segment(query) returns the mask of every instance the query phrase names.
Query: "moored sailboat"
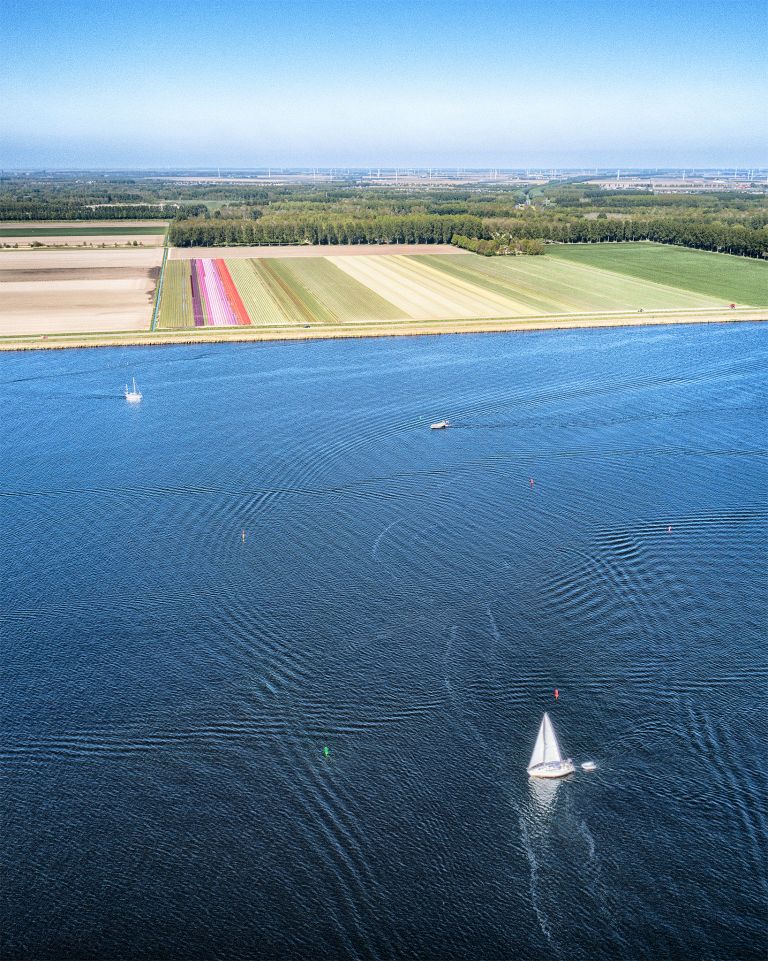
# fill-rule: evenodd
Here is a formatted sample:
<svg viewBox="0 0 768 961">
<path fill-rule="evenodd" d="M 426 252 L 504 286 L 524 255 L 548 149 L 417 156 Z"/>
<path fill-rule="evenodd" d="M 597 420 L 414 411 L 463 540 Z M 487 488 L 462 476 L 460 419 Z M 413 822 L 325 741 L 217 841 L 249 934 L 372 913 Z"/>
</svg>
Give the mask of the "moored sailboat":
<svg viewBox="0 0 768 961">
<path fill-rule="evenodd" d="M 125 386 L 125 399 L 130 403 L 139 403 L 142 399 L 142 394 L 138 389 L 136 385 L 135 378 L 133 378 L 132 385 L 132 389 L 128 387 L 128 385 Z"/>
<path fill-rule="evenodd" d="M 530 777 L 547 778 L 558 778 L 575 772 L 575 766 L 571 758 L 564 758 L 551 721 L 548 715 L 545 711 L 540 727 L 532 755 L 527 770 Z"/>
</svg>

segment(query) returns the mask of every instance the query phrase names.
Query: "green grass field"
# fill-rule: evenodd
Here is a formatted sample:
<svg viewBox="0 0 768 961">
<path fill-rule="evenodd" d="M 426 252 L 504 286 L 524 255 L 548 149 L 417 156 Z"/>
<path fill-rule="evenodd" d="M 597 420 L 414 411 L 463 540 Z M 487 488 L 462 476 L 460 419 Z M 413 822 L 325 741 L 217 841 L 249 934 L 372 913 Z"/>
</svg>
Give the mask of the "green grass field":
<svg viewBox="0 0 768 961">
<path fill-rule="evenodd" d="M 468 281 L 497 291 L 525 307 L 527 313 L 546 314 L 648 309 L 695 309 L 719 306 L 720 302 L 703 295 L 660 284 L 628 277 L 611 271 L 590 269 L 563 261 L 541 257 L 488 258 L 473 257 L 471 265 L 464 266 L 464 258 L 435 257 L 428 258 L 432 265 L 445 272 L 453 274 L 464 269 Z"/>
<path fill-rule="evenodd" d="M 101 225 L 78 226 L 74 224 L 70 227 L 42 227 L 34 223 L 22 226 L 0 227 L 0 237 L 58 237 L 71 236 L 76 237 L 122 235 L 163 235 L 166 230 L 166 225 L 140 226 L 121 226 L 114 221 L 108 221 Z"/>
<path fill-rule="evenodd" d="M 648 280 L 699 293 L 728 302 L 754 306 L 768 305 L 768 262 L 722 254 L 653 243 L 624 243 L 556 245 L 547 246 L 547 255 L 577 266 L 592 267 L 643 280 Z"/>
<path fill-rule="evenodd" d="M 768 263 L 668 246 L 645 244 L 549 246 L 547 256 L 486 258 L 472 254 L 456 254 L 324 256 L 320 247 L 316 257 L 247 259 L 225 258 L 225 265 L 253 327 L 316 326 L 473 320 L 558 318 L 663 311 L 687 313 L 725 309 L 729 303 L 759 307 L 768 303 Z M 194 326 L 190 273 L 192 261 L 171 261 L 167 263 L 157 325 L 158 329 L 184 329 Z M 199 314 L 207 325 L 225 325 L 235 323 L 226 295 L 217 294 L 214 287 L 201 287 Z M 214 261 L 205 260 L 209 272 Z"/>
</svg>

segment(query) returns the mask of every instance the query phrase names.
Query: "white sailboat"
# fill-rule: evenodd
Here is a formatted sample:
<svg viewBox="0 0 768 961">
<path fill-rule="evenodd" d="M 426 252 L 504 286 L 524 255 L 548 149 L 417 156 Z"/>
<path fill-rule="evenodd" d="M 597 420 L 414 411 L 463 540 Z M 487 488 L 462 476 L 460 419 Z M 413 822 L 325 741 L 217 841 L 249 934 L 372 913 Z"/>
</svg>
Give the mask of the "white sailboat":
<svg viewBox="0 0 768 961">
<path fill-rule="evenodd" d="M 128 403 L 139 403 L 142 399 L 142 393 L 137 388 L 135 378 L 133 378 L 132 385 L 132 389 L 125 385 L 125 398 Z"/>
<path fill-rule="evenodd" d="M 539 730 L 538 735 L 527 770 L 530 777 L 547 778 L 558 778 L 575 772 L 575 765 L 571 759 L 563 757 L 549 714 L 545 712 Z"/>
</svg>

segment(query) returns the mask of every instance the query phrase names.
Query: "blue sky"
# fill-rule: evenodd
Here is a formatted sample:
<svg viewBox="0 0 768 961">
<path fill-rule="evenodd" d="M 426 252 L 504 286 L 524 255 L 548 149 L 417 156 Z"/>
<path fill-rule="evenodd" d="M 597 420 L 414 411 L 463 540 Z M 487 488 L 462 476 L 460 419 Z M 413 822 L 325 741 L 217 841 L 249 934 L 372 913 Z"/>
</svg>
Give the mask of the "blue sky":
<svg viewBox="0 0 768 961">
<path fill-rule="evenodd" d="M 767 18 L 765 0 L 641 0 L 631 5 L 612 0 L 465 2 L 328 0 L 209 0 L 100 0 L 0 0 L 0 166 L 117 167 L 121 166 L 402 165 L 523 166 L 623 165 L 754 166 L 766 164 Z"/>
</svg>

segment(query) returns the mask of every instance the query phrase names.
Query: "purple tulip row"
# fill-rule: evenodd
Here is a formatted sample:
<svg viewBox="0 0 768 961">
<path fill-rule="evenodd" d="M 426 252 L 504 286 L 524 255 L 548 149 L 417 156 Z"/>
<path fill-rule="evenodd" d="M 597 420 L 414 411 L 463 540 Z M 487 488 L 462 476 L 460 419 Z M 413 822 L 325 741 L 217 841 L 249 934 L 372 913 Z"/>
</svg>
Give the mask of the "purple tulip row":
<svg viewBox="0 0 768 961">
<path fill-rule="evenodd" d="M 197 261 L 193 260 L 191 267 L 191 274 L 190 278 L 191 286 L 194 326 L 204 326 L 205 322 L 203 314 L 200 290 L 197 273 L 195 265 Z"/>
</svg>

